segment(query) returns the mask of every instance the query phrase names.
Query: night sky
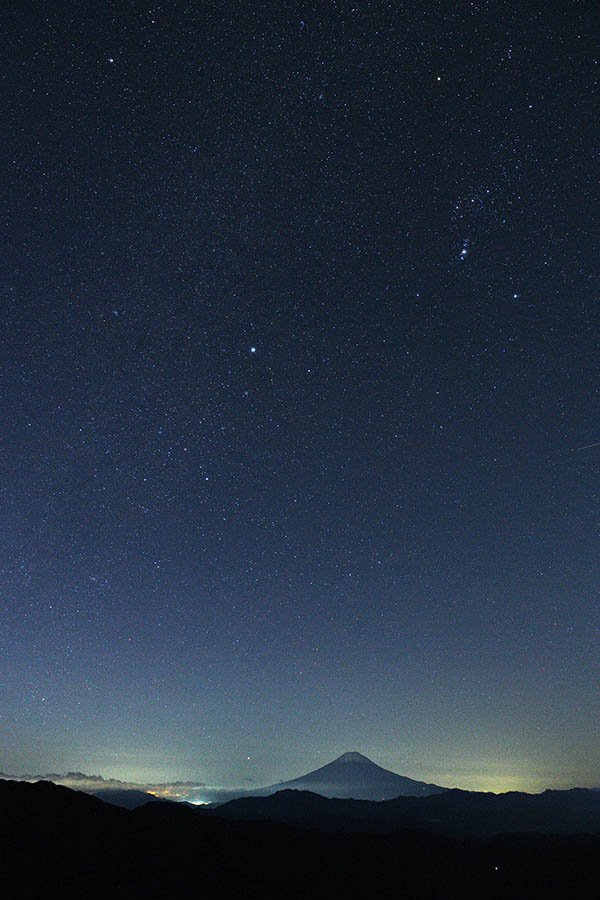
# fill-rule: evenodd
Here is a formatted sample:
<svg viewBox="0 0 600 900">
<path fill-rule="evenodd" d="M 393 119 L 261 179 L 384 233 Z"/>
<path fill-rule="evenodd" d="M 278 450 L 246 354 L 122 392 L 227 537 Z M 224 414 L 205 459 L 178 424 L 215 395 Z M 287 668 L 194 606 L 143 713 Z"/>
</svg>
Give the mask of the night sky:
<svg viewBox="0 0 600 900">
<path fill-rule="evenodd" d="M 140 780 L 186 778 L 247 787 L 295 776 L 352 749 L 414 779 L 491 790 L 600 784 L 600 301 L 599 13 L 596 2 L 434 2 L 430 0 L 234 0 L 158 3 L 100 1 L 4 4 L 2 70 L 0 549 L 0 769 L 12 773 L 78 770 Z"/>
</svg>

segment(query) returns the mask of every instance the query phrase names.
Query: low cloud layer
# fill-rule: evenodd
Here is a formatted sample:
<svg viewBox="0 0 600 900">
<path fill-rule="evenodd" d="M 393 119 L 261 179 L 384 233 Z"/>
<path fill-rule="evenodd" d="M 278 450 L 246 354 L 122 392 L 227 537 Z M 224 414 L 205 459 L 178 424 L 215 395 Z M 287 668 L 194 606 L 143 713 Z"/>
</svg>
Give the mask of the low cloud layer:
<svg viewBox="0 0 600 900">
<path fill-rule="evenodd" d="M 105 778 L 99 775 L 90 775 L 79 772 L 71 772 L 64 774 L 53 773 L 30 775 L 8 775 L 0 772 L 0 778 L 27 782 L 48 781 L 76 790 L 93 793 L 115 790 L 121 791 L 132 790 L 144 792 L 160 799 L 198 804 L 218 802 L 222 802 L 244 793 L 244 789 L 237 790 L 225 789 L 215 786 L 210 786 L 198 781 L 179 781 L 163 783 L 141 783 Z"/>
</svg>

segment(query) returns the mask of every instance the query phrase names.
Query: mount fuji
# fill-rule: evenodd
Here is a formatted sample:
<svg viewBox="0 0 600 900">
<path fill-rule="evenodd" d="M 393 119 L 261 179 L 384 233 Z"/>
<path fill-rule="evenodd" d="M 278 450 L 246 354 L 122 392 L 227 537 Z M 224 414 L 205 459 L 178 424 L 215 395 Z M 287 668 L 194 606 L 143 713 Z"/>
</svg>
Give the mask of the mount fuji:
<svg viewBox="0 0 600 900">
<path fill-rule="evenodd" d="M 422 797 L 445 792 L 447 788 L 411 779 L 383 768 L 358 752 L 352 751 L 344 754 L 322 767 L 291 780 L 248 792 L 255 796 L 267 796 L 283 790 L 296 790 L 309 791 L 330 798 L 348 798 L 367 800 L 382 800 L 393 799 L 399 796 L 417 796 Z"/>
</svg>

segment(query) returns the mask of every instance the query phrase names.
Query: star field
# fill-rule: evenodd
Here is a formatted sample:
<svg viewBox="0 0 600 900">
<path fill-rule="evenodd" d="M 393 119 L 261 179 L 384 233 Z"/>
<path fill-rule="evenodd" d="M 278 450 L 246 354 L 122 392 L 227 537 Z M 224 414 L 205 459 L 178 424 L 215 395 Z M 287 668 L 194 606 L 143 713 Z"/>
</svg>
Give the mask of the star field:
<svg viewBox="0 0 600 900">
<path fill-rule="evenodd" d="M 600 515 L 598 132 L 598 12 L 593 3 L 291 2 L 129 3 L 25 5 L 3 12 L 5 34 L 0 383 L 2 430 L 0 597 L 1 769 L 8 772 L 84 770 L 121 778 L 202 778 L 212 784 L 273 783 L 354 747 L 413 778 L 491 790 L 598 784 Z"/>
</svg>

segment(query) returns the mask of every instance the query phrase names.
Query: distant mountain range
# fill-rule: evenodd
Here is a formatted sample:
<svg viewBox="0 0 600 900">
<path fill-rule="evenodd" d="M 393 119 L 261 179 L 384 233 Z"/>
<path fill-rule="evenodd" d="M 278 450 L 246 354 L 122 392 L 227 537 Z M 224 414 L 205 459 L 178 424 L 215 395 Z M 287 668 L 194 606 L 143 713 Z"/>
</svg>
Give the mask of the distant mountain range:
<svg viewBox="0 0 600 900">
<path fill-rule="evenodd" d="M 458 837 L 478 837 L 503 833 L 532 832 L 542 834 L 600 834 L 600 797 L 597 792 L 586 789 L 559 791 L 548 790 L 539 795 L 514 792 L 500 794 L 469 792 L 453 789 L 423 797 L 398 796 L 394 799 L 376 802 L 363 800 L 334 799 L 303 791 L 285 790 L 267 797 L 246 797 L 230 801 L 212 810 L 213 815 L 237 821 L 269 821 L 333 832 L 350 832 L 389 833 L 407 829 L 432 832 Z"/>
<path fill-rule="evenodd" d="M 440 793 L 448 789 L 432 784 L 418 781 L 382 768 L 360 753 L 354 751 L 345 753 L 330 763 L 295 779 L 248 792 L 255 796 L 266 796 L 282 790 L 290 790 L 308 791 L 330 798 L 349 798 L 378 801 L 391 799 L 400 796 L 417 796 L 422 797 Z"/>
<path fill-rule="evenodd" d="M 379 766 L 360 753 L 355 751 L 345 753 L 327 765 L 291 780 L 264 787 L 235 789 L 209 788 L 201 782 L 183 781 L 143 785 L 138 783 L 107 779 L 100 775 L 88 775 L 78 771 L 65 774 L 51 773 L 43 775 L 29 775 L 12 776 L 0 774 L 0 778 L 31 782 L 48 781 L 95 795 L 106 801 L 132 808 L 154 799 L 165 799 L 192 802 L 205 802 L 221 803 L 242 796 L 267 796 L 286 789 L 311 791 L 325 797 L 373 800 L 391 799 L 398 796 L 427 796 L 447 790 L 437 785 L 419 781 L 394 773 Z"/>
<path fill-rule="evenodd" d="M 304 791 L 328 799 L 367 801 L 391 801 L 397 798 L 426 798 L 450 794 L 454 797 L 491 798 L 497 795 L 474 792 L 458 791 L 431 783 L 419 781 L 383 768 L 355 750 L 343 754 L 328 764 L 293 779 L 263 787 L 238 789 L 210 787 L 199 781 L 179 781 L 144 784 L 122 781 L 76 771 L 64 774 L 26 775 L 14 776 L 0 773 L 0 779 L 29 782 L 48 781 L 94 795 L 105 801 L 131 809 L 154 800 L 172 800 L 204 805 L 221 805 L 235 799 L 266 798 L 273 795 L 291 791 L 296 795 L 290 808 L 291 822 L 299 818 L 293 810 L 299 802 L 297 794 Z M 513 793 L 498 796 L 499 798 L 543 796 Z M 418 817 L 410 827 L 427 827 L 423 820 Z M 568 791 L 552 791 L 545 795 L 568 795 Z M 592 788 L 593 792 L 598 796 L 600 788 Z M 501 801 L 497 800 L 495 808 L 500 809 Z M 253 809 L 262 809 L 258 803 Z"/>
</svg>

